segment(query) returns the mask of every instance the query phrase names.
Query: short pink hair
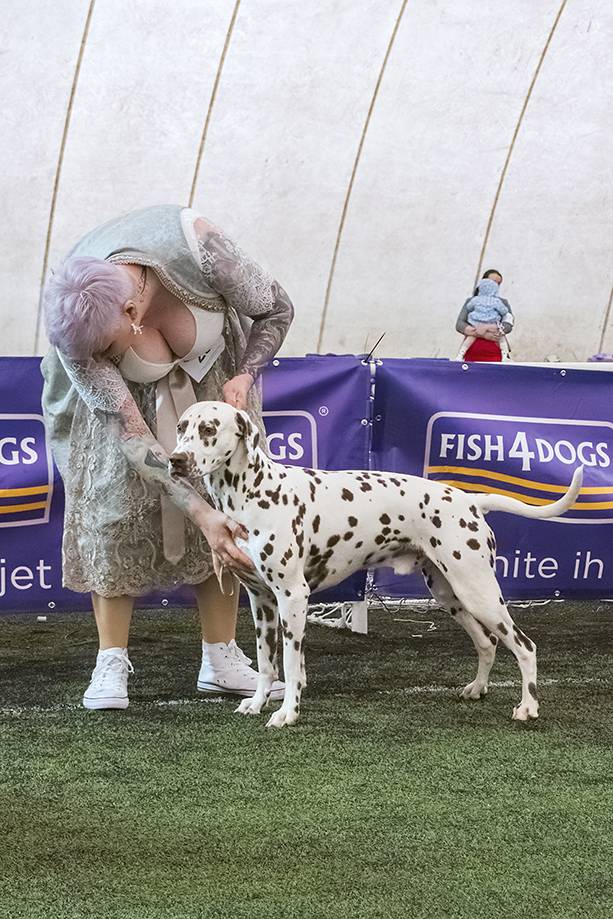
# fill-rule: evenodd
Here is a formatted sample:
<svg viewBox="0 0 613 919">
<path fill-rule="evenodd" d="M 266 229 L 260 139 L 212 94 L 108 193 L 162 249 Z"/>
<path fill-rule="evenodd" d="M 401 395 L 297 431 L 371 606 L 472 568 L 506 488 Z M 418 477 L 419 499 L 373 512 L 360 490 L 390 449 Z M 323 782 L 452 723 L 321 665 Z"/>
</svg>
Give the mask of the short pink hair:
<svg viewBox="0 0 613 919">
<path fill-rule="evenodd" d="M 130 278 L 116 264 L 97 258 L 76 256 L 67 258 L 46 284 L 43 296 L 48 340 L 69 358 L 80 360 L 85 360 L 106 349 L 119 331 L 123 314 L 123 305 L 134 293 L 134 286 Z"/>
</svg>

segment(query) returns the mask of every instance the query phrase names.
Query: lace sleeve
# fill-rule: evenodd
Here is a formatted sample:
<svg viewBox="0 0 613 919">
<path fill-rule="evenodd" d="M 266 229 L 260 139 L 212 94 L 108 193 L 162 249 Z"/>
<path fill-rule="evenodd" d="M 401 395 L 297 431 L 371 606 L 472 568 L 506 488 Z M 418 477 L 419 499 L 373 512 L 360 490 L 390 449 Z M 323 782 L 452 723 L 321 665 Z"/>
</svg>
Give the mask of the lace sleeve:
<svg viewBox="0 0 613 919">
<path fill-rule="evenodd" d="M 202 271 L 208 285 L 220 294 L 229 306 L 254 319 L 240 367 L 239 372 L 249 372 L 255 379 L 269 360 L 276 354 L 284 340 L 294 315 L 292 303 L 286 292 L 275 280 L 216 227 L 202 219 L 198 219 L 195 226 L 198 237 L 198 244 Z"/>
<path fill-rule="evenodd" d="M 155 484 L 188 516 L 192 517 L 197 510 L 208 506 L 193 488 L 184 480 L 171 479 L 168 469 L 168 455 L 160 443 L 156 440 L 141 414 L 121 374 L 111 361 L 105 360 L 74 361 L 58 353 L 62 364 L 70 381 L 87 408 L 96 416 L 116 442 L 130 464 L 143 479 Z"/>
</svg>

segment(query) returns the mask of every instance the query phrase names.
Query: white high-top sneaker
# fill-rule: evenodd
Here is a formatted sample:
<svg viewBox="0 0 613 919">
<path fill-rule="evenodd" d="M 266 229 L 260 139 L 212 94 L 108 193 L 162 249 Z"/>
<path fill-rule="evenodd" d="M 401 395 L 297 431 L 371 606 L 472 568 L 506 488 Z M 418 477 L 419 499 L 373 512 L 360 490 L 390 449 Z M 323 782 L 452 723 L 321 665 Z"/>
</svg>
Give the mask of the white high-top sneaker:
<svg viewBox="0 0 613 919">
<path fill-rule="evenodd" d="M 84 708 L 97 710 L 106 709 L 127 709 L 129 702 L 127 688 L 128 675 L 135 671 L 128 657 L 127 648 L 110 648 L 98 652 L 95 668 L 92 673 L 91 682 L 86 690 L 82 700 Z"/>
<path fill-rule="evenodd" d="M 197 682 L 198 691 L 204 693 L 221 693 L 249 697 L 255 693 L 259 673 L 250 666 L 252 662 L 237 645 L 234 639 L 229 643 L 202 643 L 202 662 Z M 283 699 L 286 685 L 277 679 L 272 685 L 270 696 L 271 701 Z"/>
</svg>

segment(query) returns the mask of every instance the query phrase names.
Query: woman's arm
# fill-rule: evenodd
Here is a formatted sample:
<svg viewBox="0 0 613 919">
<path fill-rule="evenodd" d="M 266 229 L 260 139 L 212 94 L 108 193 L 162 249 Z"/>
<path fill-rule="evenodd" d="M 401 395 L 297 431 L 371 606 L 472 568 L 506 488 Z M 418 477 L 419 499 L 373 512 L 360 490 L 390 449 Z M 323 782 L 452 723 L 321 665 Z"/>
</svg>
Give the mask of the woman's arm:
<svg viewBox="0 0 613 919">
<path fill-rule="evenodd" d="M 502 317 L 501 323 L 504 334 L 509 334 L 513 330 L 514 326 L 515 318 L 510 305 L 507 300 L 502 299 L 502 302 L 507 309 L 508 312 Z"/>
<path fill-rule="evenodd" d="M 468 334 L 472 335 L 475 334 L 475 328 L 468 323 L 468 303 L 470 302 L 470 298 L 465 301 L 465 302 L 461 309 L 456 322 L 456 331 L 464 335 Z"/>
<path fill-rule="evenodd" d="M 118 369 L 108 360 L 73 361 L 58 353 L 60 360 L 70 380 L 86 406 L 100 421 L 131 465 L 145 481 L 153 484 L 202 530 L 212 548 L 219 554 L 224 565 L 251 565 L 246 556 L 234 545 L 233 536 L 247 535 L 243 528 L 212 508 L 185 479 L 170 477 L 167 453 L 151 432 Z"/>
<path fill-rule="evenodd" d="M 282 286 L 240 249 L 221 231 L 221 230 L 201 217 L 195 221 L 203 274 L 209 286 L 220 294 L 237 312 L 253 318 L 253 322 L 238 374 L 249 373 L 254 381 L 268 361 L 272 359 L 282 345 L 294 315 L 291 300 Z"/>
</svg>

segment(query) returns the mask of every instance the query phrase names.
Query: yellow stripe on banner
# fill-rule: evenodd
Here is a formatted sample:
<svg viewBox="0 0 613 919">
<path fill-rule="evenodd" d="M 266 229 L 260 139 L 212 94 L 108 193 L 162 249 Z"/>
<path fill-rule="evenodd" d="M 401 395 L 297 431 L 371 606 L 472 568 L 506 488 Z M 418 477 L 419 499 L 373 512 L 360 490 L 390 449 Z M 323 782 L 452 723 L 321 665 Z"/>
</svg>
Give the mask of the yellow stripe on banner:
<svg viewBox="0 0 613 919">
<path fill-rule="evenodd" d="M 428 466 L 427 472 L 451 474 L 471 475 L 477 477 L 497 480 L 526 487 L 537 490 L 559 493 L 565 493 L 568 486 L 547 484 L 488 470 L 475 469 L 468 467 L 440 466 Z M 580 494 L 613 494 L 613 486 L 593 486 L 591 487 L 582 487 Z"/>
<path fill-rule="evenodd" d="M 42 502 L 38 502 L 6 506 L 0 506 L 0 515 L 3 514 L 15 513 L 23 511 L 43 509 L 47 507 L 47 500 Z"/>
<path fill-rule="evenodd" d="M 474 483 L 462 482 L 455 480 L 442 480 L 432 480 L 457 488 L 466 492 L 497 494 L 515 499 L 527 504 L 540 506 L 552 503 L 549 500 L 490 487 Z M 583 510 L 603 510 L 613 509 L 613 502 L 575 502 L 570 509 Z"/>
<path fill-rule="evenodd" d="M 49 490 L 49 486 L 35 486 L 31 487 L 8 489 L 0 489 L 0 498 L 17 497 L 32 495 L 39 495 L 48 494 Z"/>
</svg>

